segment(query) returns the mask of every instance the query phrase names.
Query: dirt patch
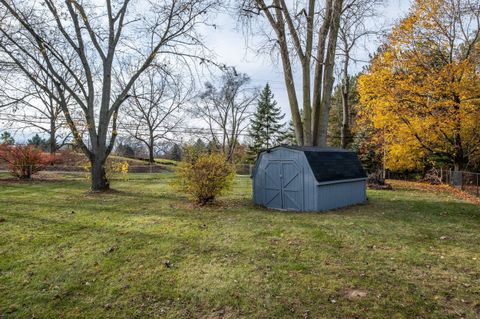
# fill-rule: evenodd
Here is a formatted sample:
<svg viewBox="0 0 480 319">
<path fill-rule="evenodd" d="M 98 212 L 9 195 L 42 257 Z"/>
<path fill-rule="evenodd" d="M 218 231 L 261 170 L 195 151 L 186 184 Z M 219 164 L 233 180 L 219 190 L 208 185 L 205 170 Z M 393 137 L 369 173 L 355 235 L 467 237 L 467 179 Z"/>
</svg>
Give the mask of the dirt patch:
<svg viewBox="0 0 480 319">
<path fill-rule="evenodd" d="M 226 319 L 233 318 L 235 317 L 231 309 L 232 308 L 227 307 L 222 309 L 221 309 L 212 313 L 212 314 L 201 317 L 201 319 Z"/>
<path fill-rule="evenodd" d="M 344 295 L 347 299 L 352 300 L 356 300 L 364 298 L 368 296 L 368 292 L 366 290 L 358 289 L 349 289 L 351 288 L 344 290 Z"/>
</svg>

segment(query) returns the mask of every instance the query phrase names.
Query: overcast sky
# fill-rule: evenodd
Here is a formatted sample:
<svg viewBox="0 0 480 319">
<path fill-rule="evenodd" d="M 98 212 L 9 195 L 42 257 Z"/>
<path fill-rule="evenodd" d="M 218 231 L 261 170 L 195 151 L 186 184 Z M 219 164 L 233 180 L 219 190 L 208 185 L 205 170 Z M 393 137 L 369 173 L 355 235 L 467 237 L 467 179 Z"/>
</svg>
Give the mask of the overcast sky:
<svg viewBox="0 0 480 319">
<path fill-rule="evenodd" d="M 252 85 L 262 87 L 268 82 L 271 86 L 278 103 L 287 114 L 288 119 L 290 117 L 287 97 L 283 80 L 283 76 L 280 66 L 272 65 L 272 59 L 268 56 L 259 56 L 247 51 L 244 38 L 242 32 L 235 29 L 235 21 L 232 21 L 232 17 L 227 15 L 219 15 L 215 22 L 217 28 L 211 31 L 206 36 L 207 46 L 217 54 L 218 60 L 230 66 L 236 67 L 237 71 L 246 73 L 252 78 Z M 410 5 L 410 0 L 389 0 L 384 8 L 380 8 L 381 14 L 378 21 L 378 25 L 384 23 L 388 25 L 392 25 L 406 14 Z M 378 46 L 379 42 L 371 41 L 368 49 L 358 53 L 362 58 L 367 59 L 370 52 L 375 50 Z M 361 70 L 364 65 L 360 63 L 355 66 L 357 72 Z"/>
</svg>

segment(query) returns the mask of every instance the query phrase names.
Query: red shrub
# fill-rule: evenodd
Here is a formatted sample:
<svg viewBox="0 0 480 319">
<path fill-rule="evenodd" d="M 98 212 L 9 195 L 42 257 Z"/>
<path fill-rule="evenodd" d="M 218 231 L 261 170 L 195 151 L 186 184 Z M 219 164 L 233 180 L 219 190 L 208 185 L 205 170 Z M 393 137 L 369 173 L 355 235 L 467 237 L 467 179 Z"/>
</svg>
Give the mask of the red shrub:
<svg viewBox="0 0 480 319">
<path fill-rule="evenodd" d="M 55 161 L 55 157 L 49 154 L 44 153 L 40 150 L 30 145 L 22 146 L 24 145 L 0 145 L 0 159 L 3 159 L 7 164 L 12 175 L 22 179 L 30 179 L 32 174 L 34 174 L 44 169 L 48 165 Z"/>
</svg>

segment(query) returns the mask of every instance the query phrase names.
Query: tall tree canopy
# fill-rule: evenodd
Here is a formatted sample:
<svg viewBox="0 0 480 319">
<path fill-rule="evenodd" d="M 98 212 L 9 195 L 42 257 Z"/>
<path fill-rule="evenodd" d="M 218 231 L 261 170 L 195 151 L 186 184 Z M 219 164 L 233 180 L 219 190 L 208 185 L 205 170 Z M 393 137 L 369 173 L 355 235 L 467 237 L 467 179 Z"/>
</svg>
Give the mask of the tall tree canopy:
<svg viewBox="0 0 480 319">
<path fill-rule="evenodd" d="M 357 0 L 344 1 L 340 0 L 298 0 L 292 1 L 278 0 L 244 0 L 240 2 L 242 12 L 248 25 L 255 21 L 261 24 L 249 29 L 254 31 L 258 30 L 258 35 L 264 37 L 265 41 L 259 45 L 261 51 L 276 52 L 280 57 L 297 143 L 301 145 L 313 145 L 326 146 L 329 111 L 334 80 L 334 72 L 335 55 L 341 15 L 348 4 Z M 296 87 L 294 71 L 298 65 L 301 75 L 301 84 Z M 301 109 L 304 113 L 303 120 L 300 113 Z"/>
<path fill-rule="evenodd" d="M 469 165 L 470 160 L 480 152 L 480 47 L 479 43 L 480 25 L 480 5 L 478 1 L 458 0 L 417 0 L 408 16 L 395 27 L 379 54 L 375 57 L 368 72 L 359 78 L 359 91 L 362 102 L 375 128 L 383 134 L 386 150 L 386 167 L 393 169 L 408 169 L 419 168 L 425 165 L 427 160 L 436 160 L 440 159 L 449 163 L 458 171 Z"/>
</svg>

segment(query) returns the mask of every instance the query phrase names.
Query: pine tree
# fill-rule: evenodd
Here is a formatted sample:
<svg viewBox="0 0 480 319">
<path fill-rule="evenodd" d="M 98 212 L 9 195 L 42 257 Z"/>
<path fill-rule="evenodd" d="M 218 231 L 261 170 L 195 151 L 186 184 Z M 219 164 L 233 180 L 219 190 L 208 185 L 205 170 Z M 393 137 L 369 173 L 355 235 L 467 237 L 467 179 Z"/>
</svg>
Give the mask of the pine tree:
<svg viewBox="0 0 480 319">
<path fill-rule="evenodd" d="M 176 161 L 181 161 L 183 156 L 181 146 L 175 142 L 169 152 L 169 159 Z"/>
<path fill-rule="evenodd" d="M 49 145 L 49 141 L 43 138 L 42 138 L 37 134 L 27 141 L 27 144 L 30 145 L 34 146 L 45 151 L 48 147 Z"/>
<path fill-rule="evenodd" d="M 281 144 L 292 145 L 298 145 L 298 143 L 296 139 L 295 128 L 292 120 L 290 120 L 288 126 L 288 127 L 283 136 L 283 138 L 281 142 Z M 300 115 L 302 123 L 303 125 L 303 120 L 304 116 L 303 109 L 300 109 Z"/>
<path fill-rule="evenodd" d="M 12 145 L 15 144 L 15 141 L 10 132 L 6 131 L 0 135 L 0 144 L 8 145 Z"/>
<path fill-rule="evenodd" d="M 282 121 L 285 116 L 280 107 L 278 107 L 270 88 L 269 84 L 267 84 L 260 94 L 256 111 L 251 122 L 251 126 L 249 132 L 249 137 L 251 138 L 252 142 L 250 146 L 250 154 L 255 156 L 260 150 L 270 148 L 279 144 L 284 140 L 286 132 L 284 123 Z"/>
<path fill-rule="evenodd" d="M 288 128 L 286 132 L 282 141 L 282 144 L 293 145 L 297 145 L 296 137 L 295 134 L 295 130 L 294 125 L 292 120 L 290 120 L 289 123 Z"/>
</svg>

